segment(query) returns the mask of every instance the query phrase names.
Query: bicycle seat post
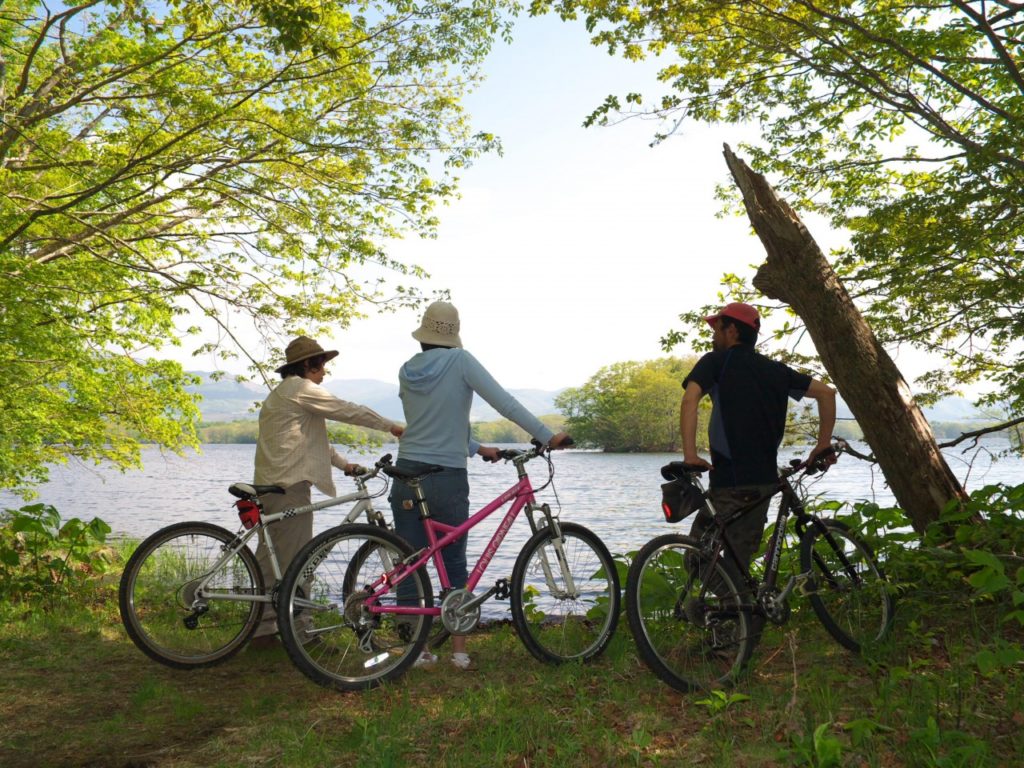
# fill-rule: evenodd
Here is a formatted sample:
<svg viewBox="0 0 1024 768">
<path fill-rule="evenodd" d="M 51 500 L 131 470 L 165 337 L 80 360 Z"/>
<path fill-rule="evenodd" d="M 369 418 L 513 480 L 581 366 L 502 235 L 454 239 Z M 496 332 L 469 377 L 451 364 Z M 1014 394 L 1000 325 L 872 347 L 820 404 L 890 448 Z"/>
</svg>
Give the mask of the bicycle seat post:
<svg viewBox="0 0 1024 768">
<path fill-rule="evenodd" d="M 410 478 L 406 483 L 413 492 L 414 498 L 413 502 L 419 511 L 419 518 L 422 520 L 430 517 L 429 505 L 426 498 L 419 478 Z"/>
</svg>

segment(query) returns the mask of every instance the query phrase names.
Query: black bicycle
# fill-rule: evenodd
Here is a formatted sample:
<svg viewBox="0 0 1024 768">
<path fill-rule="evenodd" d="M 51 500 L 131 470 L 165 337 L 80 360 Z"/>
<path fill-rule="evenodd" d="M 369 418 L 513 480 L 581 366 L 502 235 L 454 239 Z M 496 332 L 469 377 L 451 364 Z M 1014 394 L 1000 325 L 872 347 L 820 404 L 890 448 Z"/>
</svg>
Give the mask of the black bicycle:
<svg viewBox="0 0 1024 768">
<path fill-rule="evenodd" d="M 895 605 L 893 591 L 869 546 L 839 520 L 820 518 L 805 511 L 803 482 L 812 475 L 826 471 L 832 459 L 818 456 L 813 463 L 795 461 L 781 471 L 778 487 L 769 495 L 783 495 L 764 559 L 763 577 L 755 579 L 738 559 L 725 534 L 731 524 L 769 497 L 765 496 L 708 527 L 700 539 L 684 535 L 669 534 L 653 538 L 639 552 L 629 569 L 626 590 L 627 619 L 642 659 L 662 681 L 683 692 L 727 687 L 748 662 L 765 621 L 783 625 L 790 616 L 789 597 L 797 590 L 808 597 L 821 623 L 838 642 L 856 654 L 885 638 L 892 625 Z M 705 506 L 714 513 L 699 478 L 702 468 L 674 461 L 661 472 L 691 498 L 690 508 Z M 799 569 L 779 587 L 781 554 L 787 543 L 787 524 L 792 516 L 800 550 Z M 848 447 L 841 439 L 832 445 L 836 456 Z"/>
</svg>

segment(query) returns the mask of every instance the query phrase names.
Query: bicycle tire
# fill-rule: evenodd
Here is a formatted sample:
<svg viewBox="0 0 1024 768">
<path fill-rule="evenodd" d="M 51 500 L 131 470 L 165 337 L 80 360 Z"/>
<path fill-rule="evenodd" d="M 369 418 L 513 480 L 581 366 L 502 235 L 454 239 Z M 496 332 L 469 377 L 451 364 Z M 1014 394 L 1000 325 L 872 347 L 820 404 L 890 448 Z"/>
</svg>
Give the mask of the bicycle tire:
<svg viewBox="0 0 1024 768">
<path fill-rule="evenodd" d="M 343 585 L 344 593 L 349 594 L 354 591 L 357 581 L 357 577 L 370 551 L 374 545 L 370 542 L 366 542 L 353 556 L 352 561 L 346 569 Z M 428 648 L 433 650 L 442 646 L 450 638 L 450 634 L 441 621 L 433 622 L 431 635 L 428 641 Z"/>
<path fill-rule="evenodd" d="M 129 558 L 119 583 L 119 608 L 123 625 L 135 645 L 152 659 L 173 668 L 188 669 L 210 666 L 228 660 L 247 642 L 263 614 L 264 603 L 227 600 L 206 600 L 202 614 L 193 610 L 188 592 L 198 579 L 210 573 L 229 545 L 236 540 L 235 534 L 219 526 L 200 522 L 185 522 L 165 527 L 145 539 Z M 248 547 L 243 547 L 219 568 L 207 589 L 236 594 L 264 594 L 264 585 L 256 559 Z"/>
<path fill-rule="evenodd" d="M 598 536 L 582 526 L 564 522 L 561 527 L 564 563 L 571 573 L 575 591 L 571 596 L 567 593 L 552 530 L 544 527 L 529 539 L 518 556 L 513 570 L 510 599 L 513 624 L 523 644 L 539 660 L 550 663 L 560 663 L 575 659 L 590 661 L 603 653 L 614 634 L 620 613 L 620 592 L 617 571 L 612 557 Z M 545 565 L 554 578 L 554 591 L 545 571 Z"/>
<path fill-rule="evenodd" d="M 811 572 L 811 579 L 807 586 L 812 607 L 826 630 L 843 646 L 856 653 L 883 640 L 890 630 L 894 618 L 895 602 L 891 588 L 870 547 L 840 521 L 822 518 L 819 525 L 812 523 L 801 538 L 801 567 L 804 573 Z"/>
<path fill-rule="evenodd" d="M 284 577 L 279 595 L 280 604 L 285 608 L 277 613 L 281 637 L 290 658 L 304 674 L 319 685 L 345 691 L 364 690 L 398 677 L 414 663 L 427 643 L 433 616 L 418 615 L 399 617 L 393 614 L 368 614 L 359 596 L 362 589 L 373 584 L 396 563 L 414 554 L 412 548 L 404 539 L 381 527 L 362 524 L 343 524 L 322 533 L 310 541 L 293 560 Z M 430 581 L 422 567 L 405 580 L 413 588 L 412 604 L 430 608 L 433 604 Z M 346 590 L 345 582 L 356 557 L 362 557 L 355 583 L 361 585 L 358 591 Z M 397 605 L 397 594 L 390 590 L 378 601 L 382 604 Z"/>
<path fill-rule="evenodd" d="M 627 620 L 641 658 L 659 679 L 680 692 L 706 691 L 728 687 L 741 672 L 749 657 L 754 643 L 750 635 L 751 616 L 749 607 L 744 606 L 733 579 L 719 561 L 708 580 L 719 585 L 714 593 L 705 583 L 699 541 L 688 536 L 668 534 L 653 539 L 642 547 L 629 567 L 626 589 Z"/>
</svg>

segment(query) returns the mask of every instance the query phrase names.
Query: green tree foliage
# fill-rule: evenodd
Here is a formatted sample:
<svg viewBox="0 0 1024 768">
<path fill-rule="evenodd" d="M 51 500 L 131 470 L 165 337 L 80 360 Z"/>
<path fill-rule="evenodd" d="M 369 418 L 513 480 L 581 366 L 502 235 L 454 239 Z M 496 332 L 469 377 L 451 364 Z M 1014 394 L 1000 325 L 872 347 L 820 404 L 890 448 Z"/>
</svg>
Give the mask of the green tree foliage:
<svg viewBox="0 0 1024 768">
<path fill-rule="evenodd" d="M 259 432 L 258 421 L 253 419 L 228 422 L 217 422 L 199 425 L 198 432 L 199 441 L 204 444 L 257 444 Z M 377 447 L 383 444 L 383 432 L 335 422 L 328 422 L 328 437 L 332 444 L 350 447 Z"/>
<path fill-rule="evenodd" d="M 761 142 L 743 149 L 797 209 L 817 211 L 851 233 L 851 247 L 837 255 L 836 268 L 884 343 L 908 343 L 946 356 L 950 364 L 923 379 L 936 395 L 980 378 L 997 384 L 988 400 L 1009 402 L 1012 413 L 1024 409 L 1024 281 L 1019 279 L 1024 263 L 1024 5 L 1014 2 L 877 0 L 819 3 L 808 0 L 630 0 L 534 0 L 533 13 L 555 10 L 565 17 L 585 17 L 593 42 L 629 59 L 660 55 L 663 93 L 651 100 L 638 93 L 609 97 L 589 120 L 605 124 L 633 113 L 667 118 L 667 137 L 685 120 L 755 124 L 761 128 Z M 742 280 L 728 275 L 727 282 L 740 295 Z M 700 309 L 682 318 L 699 324 Z M 682 338 L 670 333 L 669 344 Z"/>
<path fill-rule="evenodd" d="M 384 290 L 378 278 L 416 279 L 419 270 L 389 260 L 380 243 L 403 232 L 432 234 L 435 205 L 454 195 L 457 171 L 494 144 L 493 136 L 472 134 L 460 104 L 494 35 L 502 31 L 505 0 L 335 3 L 322 0 L 223 0 L 214 4 L 195 0 L 76 0 L 51 7 L 31 0 L 7 0 L 0 13 L 0 487 L 20 487 L 46 479 L 45 463 L 73 456 L 125 466 L 138 462 L 137 436 L 177 449 L 195 443 L 196 404 L 183 388 L 193 382 L 176 363 L 151 362 L 165 345 L 188 343 L 200 320 L 220 329 L 216 339 L 196 349 L 238 355 L 236 329 L 252 325 L 269 348 L 243 351 L 253 364 L 278 353 L 272 340 L 300 331 L 313 334 L 347 325 L 362 300 L 382 301 L 411 294 L 402 284 Z"/>
<path fill-rule="evenodd" d="M 695 362 L 695 358 L 670 357 L 651 361 L 617 363 L 601 369 L 582 386 L 565 390 L 556 399 L 556 405 L 566 415 L 566 428 L 581 445 L 601 448 L 610 452 L 635 452 L 676 451 L 680 449 L 679 424 L 679 410 L 682 393 L 681 383 Z M 707 430 L 707 410 L 702 410 L 701 423 L 698 427 L 698 442 L 706 448 Z"/>
<path fill-rule="evenodd" d="M 484 444 L 521 444 L 530 442 L 531 436 L 517 425 L 506 419 L 500 419 L 495 421 L 485 422 L 474 422 L 471 426 L 472 435 L 478 441 Z M 544 424 L 555 432 L 561 431 L 565 426 L 565 419 L 561 415 L 553 414 L 538 417 Z"/>
</svg>

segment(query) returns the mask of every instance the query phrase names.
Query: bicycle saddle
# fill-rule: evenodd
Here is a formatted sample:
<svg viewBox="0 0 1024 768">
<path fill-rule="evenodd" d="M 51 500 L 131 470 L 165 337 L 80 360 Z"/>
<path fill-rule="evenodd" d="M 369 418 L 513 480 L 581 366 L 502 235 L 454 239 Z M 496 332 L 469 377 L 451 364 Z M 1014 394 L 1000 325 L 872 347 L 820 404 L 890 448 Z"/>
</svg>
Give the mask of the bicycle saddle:
<svg viewBox="0 0 1024 768">
<path fill-rule="evenodd" d="M 272 493 L 282 494 L 286 491 L 281 487 L 277 485 L 257 485 L 246 483 L 235 483 L 230 486 L 228 490 L 230 494 L 240 499 L 250 499 L 257 496 Z"/>
<path fill-rule="evenodd" d="M 431 474 L 443 471 L 445 468 L 439 465 L 431 465 L 417 472 L 407 470 L 394 466 L 382 466 L 382 471 L 390 477 L 407 483 L 412 482 L 417 482 L 422 479 Z"/>
</svg>

